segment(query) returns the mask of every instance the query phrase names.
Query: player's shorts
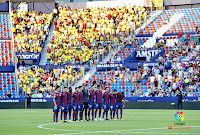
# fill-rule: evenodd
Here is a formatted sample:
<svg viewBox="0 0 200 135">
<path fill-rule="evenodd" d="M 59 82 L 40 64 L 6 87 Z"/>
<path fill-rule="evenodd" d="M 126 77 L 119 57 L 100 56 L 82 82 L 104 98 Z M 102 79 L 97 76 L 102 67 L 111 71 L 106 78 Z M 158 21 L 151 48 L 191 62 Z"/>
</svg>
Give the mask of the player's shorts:
<svg viewBox="0 0 200 135">
<path fill-rule="evenodd" d="M 61 106 L 61 112 L 68 112 L 68 106 Z"/>
<path fill-rule="evenodd" d="M 68 104 L 68 111 L 72 111 L 73 107 L 72 104 Z"/>
<path fill-rule="evenodd" d="M 88 106 L 89 110 L 95 109 L 95 103 L 89 103 L 89 108 Z"/>
<path fill-rule="evenodd" d="M 103 107 L 104 111 L 108 111 L 109 109 L 109 105 L 108 104 L 104 104 Z"/>
<path fill-rule="evenodd" d="M 100 103 L 96 103 L 96 109 L 102 109 L 102 103 L 98 104 Z"/>
<path fill-rule="evenodd" d="M 53 108 L 53 112 L 59 112 L 59 106 L 56 107 L 55 105 Z"/>
<path fill-rule="evenodd" d="M 76 111 L 77 113 L 78 109 L 78 105 L 73 105 L 73 111 Z"/>
<path fill-rule="evenodd" d="M 110 105 L 110 111 L 116 111 L 116 106 L 114 105 Z"/>
<path fill-rule="evenodd" d="M 83 102 L 84 108 L 84 109 L 88 109 L 88 102 Z"/>
<path fill-rule="evenodd" d="M 83 111 L 83 104 L 79 104 L 78 106 L 78 110 L 81 111 Z"/>
<path fill-rule="evenodd" d="M 123 109 L 123 103 L 117 103 L 116 108 L 117 109 Z"/>
</svg>

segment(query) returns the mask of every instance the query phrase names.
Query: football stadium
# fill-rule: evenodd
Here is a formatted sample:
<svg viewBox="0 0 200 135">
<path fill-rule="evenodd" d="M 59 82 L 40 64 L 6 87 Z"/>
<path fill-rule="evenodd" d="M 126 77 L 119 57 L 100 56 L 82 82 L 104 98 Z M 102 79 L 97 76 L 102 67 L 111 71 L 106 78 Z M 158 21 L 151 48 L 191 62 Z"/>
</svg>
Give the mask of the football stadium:
<svg viewBox="0 0 200 135">
<path fill-rule="evenodd" d="M 200 12 L 200 0 L 8 0 L 0 0 L 0 135 L 7 135 L 91 135 L 113 135 L 117 134 L 154 135 L 200 135 Z"/>
</svg>

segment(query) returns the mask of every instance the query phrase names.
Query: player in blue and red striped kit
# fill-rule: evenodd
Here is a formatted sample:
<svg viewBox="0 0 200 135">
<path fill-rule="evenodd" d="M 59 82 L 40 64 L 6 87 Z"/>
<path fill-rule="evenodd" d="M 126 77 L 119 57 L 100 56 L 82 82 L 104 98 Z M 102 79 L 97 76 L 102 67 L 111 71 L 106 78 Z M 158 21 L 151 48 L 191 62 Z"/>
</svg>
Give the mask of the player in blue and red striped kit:
<svg viewBox="0 0 200 135">
<path fill-rule="evenodd" d="M 64 114 L 64 122 L 67 122 L 67 118 L 68 108 L 68 96 L 67 87 L 66 89 L 65 87 L 64 92 L 62 92 L 60 96 L 61 108 L 61 117 L 60 115 L 61 119 L 61 124 L 63 121 L 63 112 Z"/>
<path fill-rule="evenodd" d="M 97 119 L 96 118 L 97 112 L 99 109 L 99 119 L 98 120 L 101 120 L 101 116 L 102 102 L 102 92 L 100 84 L 99 86 L 98 84 L 97 89 L 95 92 L 96 100 L 96 105 L 95 118 L 95 122 Z"/>
<path fill-rule="evenodd" d="M 118 115 L 118 111 L 120 108 L 120 112 L 121 116 L 120 119 L 123 120 L 122 116 L 123 112 L 123 108 L 125 107 L 125 97 L 124 92 L 120 92 L 122 93 L 118 92 L 117 95 L 117 101 L 116 99 L 117 104 L 116 106 L 117 112 L 116 110 L 117 115 L 117 119 L 119 119 Z M 123 98 L 124 102 L 122 104 L 122 100 Z"/>
<path fill-rule="evenodd" d="M 79 86 L 79 104 L 78 102 L 79 113 L 80 121 L 84 120 L 83 119 L 83 99 L 82 86 Z"/>
<path fill-rule="evenodd" d="M 69 87 L 68 98 L 67 97 L 68 101 L 68 106 L 69 118 L 69 122 L 71 122 L 71 114 L 73 107 L 73 100 L 72 95 L 73 97 L 72 89 L 73 88 Z"/>
<path fill-rule="evenodd" d="M 89 92 L 89 103 L 88 101 L 89 107 L 88 116 L 88 120 L 90 120 L 90 112 L 92 109 L 92 120 L 94 120 L 94 116 L 95 102 L 94 104 L 95 100 L 94 102 L 95 95 L 94 88 L 95 90 L 95 85 L 92 85 L 91 91 L 90 89 Z"/>
<path fill-rule="evenodd" d="M 108 116 L 109 106 L 109 89 L 110 88 L 106 87 L 106 91 L 103 95 L 103 101 L 104 105 L 103 106 L 104 110 L 102 119 L 104 120 L 104 116 L 106 112 L 106 120 L 108 120 Z"/>
<path fill-rule="evenodd" d="M 53 99 L 54 104 L 53 111 L 54 112 L 53 117 L 54 123 L 57 123 L 58 121 L 58 116 L 60 104 L 60 95 L 59 91 L 60 93 L 60 88 L 56 88 L 56 91 L 54 92 Z"/>
<path fill-rule="evenodd" d="M 116 108 L 116 95 L 117 91 L 115 89 L 112 94 L 111 92 L 109 98 L 110 96 L 110 114 L 111 120 L 114 120 Z"/>
<path fill-rule="evenodd" d="M 78 121 L 77 116 L 78 118 L 78 108 L 79 94 L 79 89 L 77 88 L 75 88 L 75 93 L 74 91 L 72 98 L 73 96 L 73 121 Z"/>
</svg>

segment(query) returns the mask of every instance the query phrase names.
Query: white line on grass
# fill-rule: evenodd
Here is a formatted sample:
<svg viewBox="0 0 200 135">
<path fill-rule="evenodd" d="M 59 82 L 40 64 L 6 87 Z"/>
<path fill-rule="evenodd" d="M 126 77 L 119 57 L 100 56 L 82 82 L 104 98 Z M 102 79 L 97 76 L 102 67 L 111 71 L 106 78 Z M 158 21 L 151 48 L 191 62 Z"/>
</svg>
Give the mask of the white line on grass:
<svg viewBox="0 0 200 135">
<path fill-rule="evenodd" d="M 37 111 L 16 111 L 13 113 L 23 113 L 21 112 L 26 113 L 34 112 L 35 113 Z M 6 112 L 10 113 L 10 111 L 0 111 L 0 113 L 5 113 Z"/>
<path fill-rule="evenodd" d="M 46 123 L 48 124 L 43 124 L 38 126 L 38 128 L 51 130 L 60 131 L 76 131 L 79 133 L 74 133 L 58 134 L 53 134 L 56 135 L 68 135 L 81 134 L 85 134 L 100 133 L 122 133 L 120 134 L 129 133 L 139 133 L 143 134 L 141 133 L 146 134 L 192 134 L 190 133 L 164 133 L 148 132 L 129 132 L 132 131 L 138 131 L 151 130 L 164 129 L 168 129 L 168 127 L 157 128 L 153 128 L 139 129 L 124 130 L 120 130 L 106 131 L 91 131 L 75 130 L 70 130 L 62 129 L 46 128 L 42 126 L 51 125 L 55 123 Z M 200 126 L 189 126 L 192 127 L 200 127 Z M 191 133 L 194 134 L 200 134 L 200 133 Z"/>
<path fill-rule="evenodd" d="M 60 129 L 48 128 L 42 127 L 47 125 L 51 125 L 55 124 L 53 125 L 58 124 L 62 124 L 60 123 L 48 123 L 46 124 L 42 124 L 38 126 L 38 128 L 51 130 L 55 130 L 66 131 L 84 131 L 82 130 L 70 130 Z"/>
<path fill-rule="evenodd" d="M 162 119 L 128 119 L 128 120 L 125 121 L 129 121 L 136 120 L 143 121 L 149 121 L 160 120 Z M 195 120 L 200 120 L 200 119 L 187 119 L 187 121 L 191 121 L 189 120 L 193 121 L 191 120 L 197 121 Z M 164 121 L 172 121 L 169 119 L 163 119 L 161 120 Z M 186 120 L 186 119 L 185 118 L 185 120 Z"/>
<path fill-rule="evenodd" d="M 162 132 L 164 133 L 152 132 L 116 132 L 114 133 L 121 134 L 125 134 L 130 133 L 131 134 L 135 133 L 140 134 L 168 134 L 166 135 L 175 134 L 179 134 L 177 135 L 184 134 L 190 134 L 190 135 L 194 134 L 198 134 L 199 135 L 200 133 L 166 133 Z M 56 135 L 71 135 L 69 134 L 53 134 Z"/>
</svg>

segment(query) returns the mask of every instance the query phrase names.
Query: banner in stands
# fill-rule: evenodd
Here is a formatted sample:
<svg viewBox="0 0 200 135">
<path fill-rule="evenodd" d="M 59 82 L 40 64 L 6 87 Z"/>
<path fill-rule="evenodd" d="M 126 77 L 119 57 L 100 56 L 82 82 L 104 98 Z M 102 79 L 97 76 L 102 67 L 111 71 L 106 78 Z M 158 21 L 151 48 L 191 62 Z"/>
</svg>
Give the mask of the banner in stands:
<svg viewBox="0 0 200 135">
<path fill-rule="evenodd" d="M 41 54 L 39 53 L 16 53 L 16 55 L 19 59 L 32 60 L 38 60 L 39 59 Z"/>
<path fill-rule="evenodd" d="M 148 54 L 150 57 L 154 57 L 155 56 L 161 52 L 161 50 L 138 50 L 140 51 L 136 51 L 136 58 L 143 58 L 147 57 Z"/>
<path fill-rule="evenodd" d="M 43 66 L 41 65 L 39 66 L 45 69 L 51 69 L 51 70 L 55 68 L 64 68 L 70 66 L 68 65 L 45 65 Z M 90 65 L 89 62 L 83 65 L 83 66 L 86 71 L 88 71 L 90 69 Z M 72 66 L 73 69 L 78 70 L 80 69 L 82 65 L 78 64 L 80 65 L 69 65 Z"/>
<path fill-rule="evenodd" d="M 112 69 L 116 70 L 118 66 L 122 67 L 122 65 L 125 67 L 130 69 L 131 70 L 137 70 L 138 64 L 139 63 L 140 63 L 140 64 L 143 69 L 143 66 L 144 62 L 135 62 L 134 61 L 132 62 L 127 62 L 122 64 L 120 63 L 110 63 L 102 64 L 98 64 L 96 68 L 98 72 L 99 71 L 106 71 L 106 70 L 108 66 Z M 154 65 L 154 67 L 158 67 L 159 65 L 159 63 L 157 62 L 146 62 L 147 66 L 150 68 L 152 68 Z M 171 62 L 166 62 L 165 65 L 165 69 L 170 69 L 171 67 Z"/>
<path fill-rule="evenodd" d="M 174 102 L 179 100 L 178 99 L 177 97 L 126 97 L 126 101 L 143 102 L 155 102 L 166 101 L 170 101 Z M 25 102 L 25 98 L 13 98 L 9 99 L 0 99 L 0 103 L 10 103 Z M 32 97 L 31 102 L 53 102 L 53 98 L 33 98 Z M 198 97 L 183 97 L 183 100 L 181 101 L 186 102 L 198 102 Z"/>
<path fill-rule="evenodd" d="M 0 66 L 0 73 L 8 73 L 16 71 L 15 70 L 15 66 Z"/>
<path fill-rule="evenodd" d="M 39 65 L 39 64 L 41 57 L 41 53 L 16 53 L 16 57 L 17 56 L 19 60 L 23 60 L 24 59 L 25 60 L 25 64 L 31 64 L 31 65 L 35 64 Z M 20 64 L 20 61 L 19 62 Z"/>
<path fill-rule="evenodd" d="M 107 67 L 111 67 L 109 68 L 116 70 L 118 66 L 122 67 L 122 64 L 118 63 L 105 63 L 103 64 L 98 64 L 96 68 L 98 71 L 106 71 Z"/>
<path fill-rule="evenodd" d="M 25 102 L 25 98 L 12 98 L 10 99 L 0 99 L 0 103 L 14 103 L 21 102 Z M 32 97 L 31 102 L 53 102 L 53 98 L 33 98 Z"/>
<path fill-rule="evenodd" d="M 143 102 L 152 102 L 167 101 L 172 101 L 173 102 L 178 101 L 178 97 L 126 97 L 126 101 L 130 101 Z M 198 97 L 183 97 L 183 100 L 181 101 L 186 102 L 198 102 Z"/>
<path fill-rule="evenodd" d="M 184 64 L 193 63 L 194 64 L 196 62 L 200 68 L 200 60 L 199 59 L 193 60 L 187 60 L 184 59 L 180 61 L 186 63 Z"/>
<path fill-rule="evenodd" d="M 152 63 L 153 62 L 157 59 L 155 58 L 160 56 L 159 55 L 163 56 L 165 54 L 165 50 L 164 49 L 160 50 L 145 50 L 133 51 L 128 57 L 124 59 L 124 63 L 129 62 L 135 61 L 134 62 L 139 60 L 142 61 L 140 60 L 146 61 L 147 54 L 148 55 L 149 55 L 151 59 Z"/>
<path fill-rule="evenodd" d="M 21 102 L 19 98 L 14 98 L 12 99 L 0 99 L 0 103 L 15 103 L 22 102 L 22 100 Z M 24 101 L 25 103 L 25 98 Z"/>
</svg>

